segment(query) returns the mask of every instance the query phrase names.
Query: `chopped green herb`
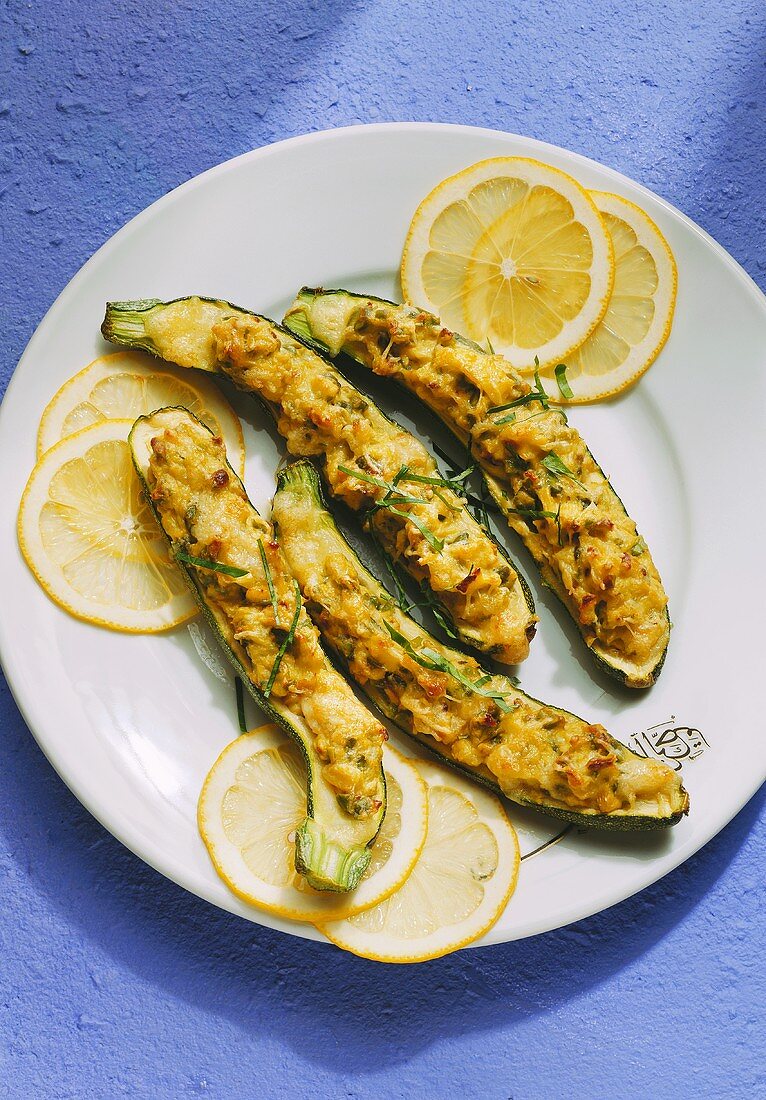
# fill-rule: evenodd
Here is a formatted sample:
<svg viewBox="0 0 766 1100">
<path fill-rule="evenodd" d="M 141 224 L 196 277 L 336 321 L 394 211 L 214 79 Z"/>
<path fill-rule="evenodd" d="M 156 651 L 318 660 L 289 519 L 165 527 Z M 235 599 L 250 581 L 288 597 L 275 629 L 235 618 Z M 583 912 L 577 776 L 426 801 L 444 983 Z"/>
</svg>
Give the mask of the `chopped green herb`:
<svg viewBox="0 0 766 1100">
<path fill-rule="evenodd" d="M 396 487 L 396 481 L 402 477 L 402 470 L 406 471 L 408 467 L 402 467 L 390 484 L 380 479 L 374 478 L 340 464 L 338 469 L 359 479 L 385 490 L 385 496 L 380 500 L 376 501 L 372 507 L 371 512 L 380 509 L 387 509 L 396 515 L 410 520 L 421 532 L 432 547 L 438 552 L 443 548 L 443 541 L 438 538 L 418 519 L 410 513 L 401 511 L 396 505 L 423 504 L 423 498 L 401 493 Z M 446 507 L 452 509 L 448 502 L 444 501 Z"/>
<path fill-rule="evenodd" d="M 405 614 L 411 609 L 412 605 L 409 600 L 405 589 L 397 571 L 393 563 L 383 547 L 378 535 L 374 528 L 370 527 L 369 532 L 373 540 L 379 548 L 384 566 L 392 581 L 396 592 L 396 599 L 399 607 Z"/>
<path fill-rule="evenodd" d="M 384 624 L 392 639 L 404 649 L 412 659 L 425 668 L 434 671 L 440 671 L 450 676 L 467 691 L 494 701 L 500 710 L 507 713 L 513 708 L 505 702 L 508 693 L 491 689 L 486 691 L 485 686 L 489 678 L 485 673 L 476 681 L 472 681 L 466 676 L 450 661 L 434 650 L 427 647 L 416 650 L 409 640 L 384 620 Z"/>
<path fill-rule="evenodd" d="M 460 472 L 447 478 L 436 476 L 431 476 L 419 475 L 410 473 L 407 467 L 402 467 L 402 470 L 408 471 L 405 475 L 401 475 L 401 471 L 396 476 L 395 481 L 399 480 L 409 483 L 419 483 L 452 488 L 454 483 L 464 481 L 476 468 L 475 464 Z"/>
<path fill-rule="evenodd" d="M 264 572 L 266 579 L 275 620 L 275 624 L 279 626 L 279 617 L 278 604 L 272 576 L 262 539 L 258 539 L 259 551 Z"/>
<path fill-rule="evenodd" d="M 432 548 L 437 552 L 441 552 L 444 546 L 444 542 L 430 531 L 426 525 L 411 513 L 405 512 L 391 505 L 386 505 L 391 513 L 410 520 L 417 528 Z M 422 503 L 417 498 L 413 501 L 403 498 L 403 503 Z"/>
<path fill-rule="evenodd" d="M 459 512 L 462 506 L 453 504 L 446 498 L 440 490 L 434 489 L 433 491 L 435 496 L 440 500 L 448 511 L 455 512 Z"/>
<path fill-rule="evenodd" d="M 210 559 L 190 555 L 183 551 L 176 551 L 175 556 L 176 560 L 185 564 L 189 564 L 199 568 L 213 571 L 236 578 L 241 578 L 249 575 L 250 570 L 227 565 L 216 562 Z"/>
<path fill-rule="evenodd" d="M 542 460 L 542 464 L 550 474 L 556 478 L 565 477 L 572 481 L 585 491 L 585 486 L 575 476 L 555 451 L 550 451 Z"/>
<path fill-rule="evenodd" d="M 372 477 L 356 469 L 350 468 L 344 465 L 339 465 L 337 469 L 346 474 L 352 476 L 358 480 L 368 483 L 376 487 L 381 488 L 389 492 L 392 490 L 392 486 L 388 483 L 381 479 Z"/>
<path fill-rule="evenodd" d="M 270 673 L 264 692 L 264 697 L 268 700 L 282 661 L 285 653 L 294 640 L 296 630 L 300 614 L 301 606 L 301 595 L 298 583 L 294 580 L 295 588 L 296 606 L 294 615 L 287 634 L 279 649 Z"/>
<path fill-rule="evenodd" d="M 441 607 L 435 601 L 427 601 L 425 605 L 429 607 L 434 618 L 443 631 L 453 640 L 458 640 L 458 636 L 452 626 L 448 618 Z"/>
<path fill-rule="evenodd" d="M 245 712 L 244 699 L 244 692 L 242 680 L 239 676 L 235 676 L 235 687 L 238 722 L 240 731 L 243 735 L 248 732 Z"/>
<path fill-rule="evenodd" d="M 552 474 L 557 477 L 562 476 L 572 477 L 572 473 L 555 451 L 550 451 L 542 460 L 542 465 Z"/>
<path fill-rule="evenodd" d="M 561 396 L 566 400 L 571 400 L 575 397 L 567 378 L 567 366 L 563 363 L 559 363 L 554 369 L 555 379 Z"/>
<path fill-rule="evenodd" d="M 488 409 L 488 414 L 494 414 L 518 407 L 532 402 L 539 401 L 539 396 L 534 389 L 510 402 L 500 405 L 492 407 Z"/>
<path fill-rule="evenodd" d="M 502 515 L 500 508 L 493 501 L 489 499 L 487 490 L 486 483 L 482 482 L 481 491 L 481 498 L 471 494 L 467 494 L 465 502 L 471 506 L 476 520 L 485 527 L 489 531 L 489 514 Z"/>
<path fill-rule="evenodd" d="M 535 402 L 539 402 L 543 407 L 543 409 L 548 409 L 549 405 L 549 401 L 548 396 L 543 386 L 537 368 L 534 373 L 535 385 L 528 393 L 524 394 L 512 401 L 504 404 L 492 407 L 488 409 L 488 414 L 492 414 L 512 409 Z M 506 423 L 509 418 L 505 418 L 501 421 L 497 421 L 494 423 Z M 539 365 L 538 357 L 535 357 L 535 365 Z"/>
<path fill-rule="evenodd" d="M 429 609 L 438 624 L 451 639 L 457 640 L 458 636 L 454 630 L 447 615 L 429 588 L 424 586 L 422 590 L 424 598 L 422 602 L 418 602 L 415 606 Z"/>
<path fill-rule="evenodd" d="M 540 402 L 546 410 L 549 406 L 549 399 L 547 393 L 544 388 L 539 373 L 539 369 L 536 369 L 534 373 L 535 385 L 535 391 L 537 392 Z M 536 355 L 535 357 L 535 362 L 536 368 L 539 368 L 539 361 Z"/>
<path fill-rule="evenodd" d="M 439 625 L 447 634 L 451 638 L 457 640 L 458 636 L 453 629 L 449 620 L 443 609 L 429 588 L 422 587 L 423 600 L 414 603 L 410 602 L 397 570 L 390 558 L 383 548 L 376 533 L 371 532 L 373 538 L 380 548 L 384 566 L 395 586 L 397 603 L 400 610 L 407 614 L 413 607 L 428 608 Z"/>
<path fill-rule="evenodd" d="M 648 549 L 647 545 L 643 537 L 639 536 L 637 540 L 632 547 L 630 553 L 634 556 L 639 556 Z"/>
<path fill-rule="evenodd" d="M 556 519 L 557 513 L 540 509 L 528 508 L 508 508 L 507 511 L 525 517 L 537 519 Z"/>
</svg>

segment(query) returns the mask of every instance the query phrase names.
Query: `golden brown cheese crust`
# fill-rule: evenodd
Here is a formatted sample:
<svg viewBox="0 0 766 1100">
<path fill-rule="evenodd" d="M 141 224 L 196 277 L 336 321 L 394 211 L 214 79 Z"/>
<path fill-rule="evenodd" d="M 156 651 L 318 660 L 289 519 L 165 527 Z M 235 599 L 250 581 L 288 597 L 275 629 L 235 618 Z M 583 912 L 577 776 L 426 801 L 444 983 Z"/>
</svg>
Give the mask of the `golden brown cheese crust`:
<svg viewBox="0 0 766 1100">
<path fill-rule="evenodd" d="M 164 528 L 176 547 L 183 546 L 189 555 L 248 571 L 245 577 L 235 578 L 210 569 L 196 569 L 207 603 L 230 631 L 230 641 L 255 685 L 263 689 L 269 680 L 279 650 L 295 614 L 297 594 L 294 580 L 271 527 L 252 507 L 241 484 L 227 464 L 224 443 L 191 419 L 152 438 L 148 484 Z M 312 733 L 325 780 L 336 792 L 344 807 L 355 817 L 365 817 L 377 811 L 384 728 L 358 700 L 322 650 L 316 628 L 301 607 L 293 642 L 284 653 L 270 697 L 303 718 Z M 262 545 L 275 592 L 278 613 L 276 617 L 260 552 Z"/>
<path fill-rule="evenodd" d="M 385 628 L 386 621 L 411 641 L 416 651 L 421 644 L 409 621 L 390 600 L 384 604 L 366 584 L 350 555 L 334 553 L 321 560 L 303 560 L 298 572 L 307 605 L 329 645 L 342 656 L 355 680 L 379 700 L 382 709 L 417 737 L 434 739 L 453 760 L 496 782 L 510 798 L 586 813 L 671 815 L 685 808 L 686 798 L 677 775 L 665 765 L 639 757 L 611 738 L 602 725 L 587 723 L 573 715 L 538 702 L 516 690 L 509 678 L 497 675 L 484 682 L 483 688 L 502 693 L 504 708 L 492 700 L 465 690 L 450 673 L 423 667 Z M 474 684 L 485 674 L 475 660 L 433 642 L 433 647 Z M 297 528 L 285 539 L 289 555 L 300 546 L 301 531 Z M 280 513 L 281 531 L 286 531 L 286 513 Z"/>
<path fill-rule="evenodd" d="M 463 500 L 448 486 L 431 486 L 407 480 L 405 474 L 397 484 L 399 499 L 374 482 L 391 483 L 406 468 L 409 475 L 439 477 L 439 471 L 431 455 L 411 434 L 389 421 L 328 363 L 263 320 L 239 314 L 223 319 L 212 330 L 218 363 L 239 387 L 257 393 L 277 410 L 278 426 L 292 455 L 322 455 L 326 478 L 332 493 L 354 509 L 366 512 L 366 521 L 387 552 L 437 595 L 463 638 L 507 664 L 519 662 L 527 656 L 536 617 L 530 613 L 519 579 L 502 553 L 465 508 Z M 430 541 L 422 527 L 434 537 Z"/>
<path fill-rule="evenodd" d="M 577 431 L 568 424 L 563 413 L 530 399 L 509 409 L 492 411 L 530 395 L 531 388 L 501 356 L 485 354 L 441 327 L 435 317 L 412 309 L 368 301 L 353 314 L 343 337 L 343 346 L 379 374 L 398 377 L 460 434 L 486 472 L 497 480 L 499 505 L 540 566 L 544 576 L 569 606 L 588 643 L 650 672 L 661 659 L 668 642 L 667 599 L 657 569 L 634 524 Z"/>
</svg>

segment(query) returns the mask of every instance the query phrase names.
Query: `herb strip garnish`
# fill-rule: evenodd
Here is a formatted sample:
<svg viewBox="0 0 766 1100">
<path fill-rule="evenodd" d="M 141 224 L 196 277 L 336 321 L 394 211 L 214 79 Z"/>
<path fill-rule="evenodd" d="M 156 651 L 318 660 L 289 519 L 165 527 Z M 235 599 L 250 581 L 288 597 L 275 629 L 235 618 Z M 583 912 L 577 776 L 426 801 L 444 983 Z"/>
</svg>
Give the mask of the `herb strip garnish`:
<svg viewBox="0 0 766 1100">
<path fill-rule="evenodd" d="M 542 460 L 542 464 L 548 472 L 556 478 L 565 477 L 571 480 L 586 492 L 585 486 L 579 481 L 555 451 L 550 451 Z"/>
<path fill-rule="evenodd" d="M 238 676 L 235 676 L 235 687 L 238 722 L 240 731 L 243 735 L 248 732 L 244 703 L 244 691 L 242 679 Z"/>
<path fill-rule="evenodd" d="M 210 559 L 190 555 L 183 551 L 176 551 L 175 556 L 176 560 L 185 564 L 190 564 L 202 569 L 211 570 L 235 578 L 241 578 L 249 575 L 250 570 L 218 563 Z"/>
<path fill-rule="evenodd" d="M 557 513 L 545 510 L 532 508 L 508 508 L 507 511 L 525 517 L 537 519 L 557 519 Z"/>
<path fill-rule="evenodd" d="M 387 507 L 390 512 L 402 518 L 408 519 L 415 525 L 432 548 L 437 552 L 441 552 L 444 546 L 444 542 L 432 533 L 427 526 L 412 514 L 403 511 L 390 505 L 385 504 L 381 504 L 380 507 Z"/>
<path fill-rule="evenodd" d="M 508 713 L 514 708 L 505 701 L 509 693 L 493 690 L 485 690 L 485 685 L 491 678 L 488 674 L 484 674 L 476 681 L 472 681 L 466 676 L 451 662 L 433 649 L 427 648 L 416 650 L 409 640 L 384 620 L 384 624 L 391 638 L 401 646 L 416 663 L 431 671 L 440 671 L 450 676 L 468 692 L 492 700 L 502 712 Z"/>
<path fill-rule="evenodd" d="M 258 543 L 260 556 L 262 565 L 267 583 L 270 599 L 274 613 L 275 625 L 279 626 L 279 614 L 277 598 L 271 572 L 262 539 L 258 539 Z"/>
<path fill-rule="evenodd" d="M 394 477 L 390 483 L 378 478 L 371 477 L 362 472 L 339 464 L 338 468 L 341 472 L 377 487 L 385 490 L 385 495 L 380 501 L 375 501 L 370 510 L 372 512 L 386 508 L 393 514 L 410 521 L 415 525 L 432 548 L 437 552 L 441 552 L 445 543 L 440 539 L 420 520 L 411 513 L 403 511 L 395 505 L 412 504 L 424 504 L 423 498 L 404 494 L 398 490 L 397 483 L 406 477 L 407 467 L 403 466 Z"/>
<path fill-rule="evenodd" d="M 406 614 L 414 607 L 423 608 L 428 608 L 439 625 L 451 639 L 458 640 L 458 636 L 453 629 L 449 619 L 430 589 L 422 588 L 423 600 L 414 602 L 410 601 L 395 566 L 383 547 L 377 535 L 373 530 L 369 532 L 380 549 L 384 567 L 390 576 L 396 591 L 396 601 L 400 610 Z"/>
<path fill-rule="evenodd" d="M 454 630 L 446 614 L 429 589 L 423 588 L 424 600 L 413 606 L 425 607 L 429 608 L 434 618 L 443 631 L 453 640 L 458 640 L 458 636 Z"/>
<path fill-rule="evenodd" d="M 297 581 L 294 581 L 295 588 L 296 606 L 294 615 L 287 634 L 279 649 L 270 673 L 268 681 L 265 688 L 263 689 L 264 697 L 268 700 L 275 681 L 283 658 L 286 651 L 294 640 L 301 609 L 301 595 L 299 586 Z"/>
<path fill-rule="evenodd" d="M 376 478 L 356 469 L 339 464 L 338 469 L 346 474 L 385 490 L 389 493 L 396 493 L 398 484 L 417 483 L 448 488 L 459 494 L 460 490 L 457 486 L 471 474 L 477 468 L 473 465 L 453 476 L 448 477 L 419 475 L 411 472 L 407 465 L 402 466 L 389 483 L 381 478 Z M 421 503 L 421 498 L 408 498 L 408 502 L 413 499 Z"/>
<path fill-rule="evenodd" d="M 549 398 L 542 384 L 537 368 L 534 373 L 535 385 L 529 392 L 508 403 L 491 407 L 487 411 L 488 415 L 512 409 L 535 402 L 539 402 L 545 410 L 549 408 Z M 496 425 L 515 419 L 515 415 L 495 422 Z M 535 358 L 535 364 L 539 364 L 536 356 Z"/>
<path fill-rule="evenodd" d="M 397 571 L 391 559 L 383 546 L 377 533 L 373 528 L 369 528 L 369 533 L 373 541 L 379 549 L 383 564 L 393 583 L 396 593 L 396 601 L 401 611 L 407 614 L 413 605 L 409 600 L 405 589 Z"/>
<path fill-rule="evenodd" d="M 438 485 L 447 488 L 453 488 L 454 483 L 463 481 L 476 469 L 475 464 L 453 476 L 446 478 L 438 476 L 431 477 L 423 475 L 419 475 L 411 473 L 408 467 L 404 465 L 395 477 L 395 481 L 401 481 L 407 483 L 419 483 L 431 485 Z M 407 471 L 403 475 L 402 471 Z"/>
<path fill-rule="evenodd" d="M 574 394 L 567 379 L 567 366 L 563 363 L 559 363 L 554 370 L 555 379 L 561 396 L 566 400 L 573 400 Z"/>
</svg>

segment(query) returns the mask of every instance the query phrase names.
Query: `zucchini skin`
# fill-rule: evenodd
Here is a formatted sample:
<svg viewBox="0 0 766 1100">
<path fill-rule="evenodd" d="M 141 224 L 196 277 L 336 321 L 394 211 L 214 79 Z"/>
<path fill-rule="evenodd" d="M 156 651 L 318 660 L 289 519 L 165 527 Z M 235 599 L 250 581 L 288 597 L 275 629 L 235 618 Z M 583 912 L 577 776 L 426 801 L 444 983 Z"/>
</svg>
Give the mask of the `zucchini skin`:
<svg viewBox="0 0 766 1100">
<path fill-rule="evenodd" d="M 380 774 L 380 787 L 382 794 L 382 805 L 373 821 L 377 826 L 363 846 L 349 848 L 335 865 L 334 872 L 328 875 L 316 865 L 325 843 L 321 826 L 316 817 L 315 784 L 324 782 L 319 774 L 319 762 L 313 759 L 309 746 L 285 713 L 271 702 L 251 677 L 247 669 L 225 637 L 217 620 L 206 600 L 193 566 L 177 560 L 174 543 L 163 525 L 160 513 L 152 497 L 135 437 L 159 415 L 170 412 L 181 412 L 196 423 L 212 436 L 212 432 L 186 409 L 176 407 L 158 410 L 148 416 L 141 416 L 135 422 L 128 438 L 133 462 L 143 493 L 194 598 L 231 664 L 261 710 L 284 730 L 299 747 L 306 765 L 307 779 L 307 818 L 296 831 L 295 852 L 295 868 L 313 888 L 324 891 L 348 892 L 357 886 L 371 859 L 371 848 L 382 824 L 385 811 L 385 775 L 381 763 Z M 239 477 L 227 461 L 229 476 L 245 490 Z M 344 812 L 337 806 L 338 816 Z"/>
<path fill-rule="evenodd" d="M 361 395 L 368 404 L 399 432 L 407 431 L 381 410 L 367 394 L 359 390 L 316 343 L 305 339 L 288 327 L 269 318 L 222 300 L 194 295 L 167 301 L 152 299 L 107 303 L 101 330 L 105 338 L 113 343 L 147 352 L 157 358 L 166 358 L 145 330 L 144 315 L 172 306 L 199 301 L 227 311 L 264 322 L 288 340 L 296 342 L 331 366 L 350 388 Z M 518 631 L 525 648 L 534 636 L 537 622 L 532 591 L 509 552 L 464 504 L 463 509 L 468 519 L 479 528 L 518 580 L 522 600 L 529 617 L 527 629 Z M 510 655 L 510 646 L 503 655 L 501 646 L 482 646 L 478 635 L 461 630 L 461 624 L 453 615 L 449 606 L 439 598 L 439 593 L 428 586 L 427 579 L 415 578 L 416 583 L 439 604 L 439 610 L 460 642 L 469 648 L 481 650 L 499 660 L 520 660 L 522 656 Z M 256 398 L 279 430 L 278 409 L 256 391 L 248 388 L 248 393 Z M 179 365 L 219 374 L 216 367 L 188 360 L 174 360 Z M 389 553 L 379 543 L 395 568 L 404 575 L 410 575 L 404 563 Z M 324 484 L 332 496 L 334 490 L 325 475 Z M 369 519 L 362 510 L 361 523 L 367 528 Z M 427 450 L 421 441 L 416 442 Z"/>
<path fill-rule="evenodd" d="M 358 302 L 370 301 L 401 309 L 401 304 L 373 295 L 362 295 L 339 288 L 327 290 L 303 287 L 299 292 L 293 305 L 285 316 L 284 323 L 302 339 L 325 353 L 347 355 L 364 368 L 372 369 L 371 364 L 344 347 L 331 349 L 314 334 L 305 306 L 319 297 L 328 298 L 336 296 Z M 586 645 L 594 661 L 600 670 L 626 687 L 634 689 L 644 689 L 655 683 L 665 663 L 668 646 L 667 642 L 653 667 L 640 675 L 630 673 L 586 641 Z M 554 593 L 572 619 L 584 640 L 581 627 L 568 602 L 563 587 L 549 569 L 545 569 L 531 545 L 527 547 L 541 576 L 543 585 Z M 393 378 L 396 384 L 416 398 L 444 424 L 468 456 L 472 457 L 469 448 L 470 441 L 463 437 L 449 420 L 441 417 L 437 410 L 432 408 L 413 390 L 398 378 Z M 487 491 L 500 509 L 504 513 L 499 483 L 482 468 L 482 475 Z M 456 342 L 482 354 L 487 354 L 480 346 L 458 333 L 452 333 Z M 588 454 L 612 491 L 615 490 L 588 448 Z M 665 614 L 669 634 L 671 625 L 670 614 L 666 607 Z M 627 510 L 616 492 L 616 498 L 627 516 Z M 563 408 L 559 410 L 565 421 L 566 417 Z"/>
<path fill-rule="evenodd" d="M 688 813 L 689 799 L 684 787 L 679 785 L 680 808 L 671 814 L 660 816 L 614 812 L 608 813 L 584 810 L 573 810 L 531 799 L 510 795 L 502 790 L 498 782 L 480 769 L 456 761 L 432 737 L 415 733 L 404 724 L 397 709 L 382 704 L 380 695 L 370 690 L 367 684 L 358 679 L 358 683 L 380 714 L 396 725 L 405 735 L 448 765 L 497 794 L 527 808 L 531 808 L 572 824 L 619 831 L 654 830 L 675 825 Z M 312 511 L 316 513 L 316 527 L 321 522 L 354 563 L 354 567 L 371 582 L 370 587 L 392 601 L 382 584 L 364 567 L 327 510 L 317 473 L 308 460 L 299 460 L 280 472 L 278 476 L 273 515 L 275 526 L 284 536 L 284 528 L 279 519 L 281 495 L 291 492 L 310 502 Z M 353 677 L 349 664 L 327 636 L 321 617 L 313 607 L 309 595 L 307 608 L 344 671 Z M 515 693 L 557 714 L 562 714 L 583 721 L 570 712 L 544 703 L 514 687 Z M 418 624 L 413 623 L 423 640 L 439 645 L 434 638 Z M 613 738 L 612 742 L 627 749 Z M 291 551 L 286 550 L 289 560 Z"/>
</svg>

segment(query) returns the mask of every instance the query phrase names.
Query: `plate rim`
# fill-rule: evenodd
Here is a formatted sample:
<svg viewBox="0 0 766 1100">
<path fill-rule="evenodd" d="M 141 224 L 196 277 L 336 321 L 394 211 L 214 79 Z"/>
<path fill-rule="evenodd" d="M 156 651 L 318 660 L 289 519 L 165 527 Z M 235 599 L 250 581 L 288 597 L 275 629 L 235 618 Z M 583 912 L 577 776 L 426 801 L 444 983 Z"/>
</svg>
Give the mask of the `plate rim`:
<svg viewBox="0 0 766 1100">
<path fill-rule="evenodd" d="M 13 370 L 0 405 L 0 438 L 4 437 L 9 395 L 15 393 L 20 369 L 27 357 L 33 355 L 43 327 L 54 320 L 104 253 L 182 195 L 196 189 L 214 177 L 234 170 L 241 163 L 266 159 L 289 147 L 309 146 L 361 134 L 417 132 L 469 134 L 516 140 L 544 155 L 546 151 L 597 170 L 615 182 L 648 197 L 702 241 L 733 274 L 766 319 L 766 295 L 739 262 L 705 230 L 681 210 L 642 183 L 586 155 L 540 139 L 505 130 L 454 123 L 407 121 L 392 121 L 322 129 L 289 137 L 246 151 L 210 167 L 174 187 L 138 212 L 102 243 L 75 272 L 40 319 Z M 181 888 L 220 908 L 248 921 L 304 938 L 326 942 L 316 929 L 283 920 L 259 909 L 243 912 L 232 895 L 232 905 L 222 905 L 221 899 L 210 897 L 206 880 L 189 867 L 183 869 L 183 883 L 178 876 L 182 869 L 167 859 L 161 845 L 155 844 L 149 849 L 144 839 L 138 838 L 128 820 L 115 826 L 85 793 L 66 754 L 56 753 L 31 718 L 25 695 L 17 686 L 18 671 L 6 616 L 0 616 L 0 662 L 9 690 L 30 732 L 51 766 L 82 806 L 117 840 L 143 862 Z M 635 888 L 625 895 L 620 887 L 617 896 L 594 909 L 587 903 L 571 904 L 558 911 L 553 923 L 541 918 L 534 929 L 513 934 L 496 934 L 496 927 L 471 948 L 507 942 L 553 931 L 606 910 L 636 894 L 681 866 L 733 820 L 766 781 L 766 770 L 734 798 L 725 825 L 707 825 L 672 853 L 672 863 L 656 875 L 653 860 L 634 880 Z"/>
</svg>

